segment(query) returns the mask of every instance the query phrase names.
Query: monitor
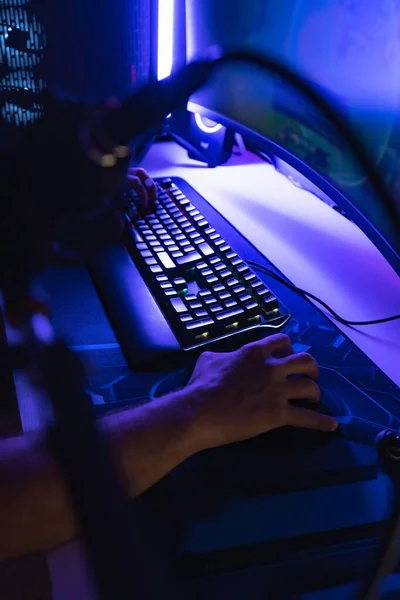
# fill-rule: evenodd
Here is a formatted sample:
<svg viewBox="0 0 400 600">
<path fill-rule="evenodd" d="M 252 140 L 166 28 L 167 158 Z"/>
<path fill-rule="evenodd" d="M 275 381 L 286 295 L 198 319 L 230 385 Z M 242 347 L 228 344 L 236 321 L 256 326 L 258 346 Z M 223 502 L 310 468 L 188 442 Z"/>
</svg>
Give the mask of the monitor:
<svg viewBox="0 0 400 600">
<path fill-rule="evenodd" d="M 248 0 L 186 0 L 186 45 L 188 61 L 204 55 L 214 45 L 225 50 L 244 48 L 275 56 L 327 94 L 362 139 L 364 146 L 389 187 L 395 200 L 400 203 L 400 43 L 400 0 L 306 0 Z M 343 141 L 329 122 L 311 103 L 278 78 L 246 65 L 223 66 L 210 83 L 191 98 L 188 109 L 245 134 L 261 149 L 275 157 L 278 165 L 292 168 L 302 175 L 304 184 L 327 195 L 363 230 L 400 275 L 400 242 L 385 209 Z"/>
</svg>

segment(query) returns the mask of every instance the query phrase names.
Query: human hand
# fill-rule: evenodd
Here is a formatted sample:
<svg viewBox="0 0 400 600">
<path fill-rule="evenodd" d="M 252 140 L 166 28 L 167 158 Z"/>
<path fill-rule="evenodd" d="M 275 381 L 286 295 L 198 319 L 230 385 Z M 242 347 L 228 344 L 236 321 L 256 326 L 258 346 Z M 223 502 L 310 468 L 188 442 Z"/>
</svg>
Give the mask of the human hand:
<svg viewBox="0 0 400 600">
<path fill-rule="evenodd" d="M 206 352 L 200 356 L 188 386 L 189 395 L 194 416 L 194 434 L 200 447 L 208 448 L 248 439 L 277 428 L 287 425 L 325 431 L 334 431 L 338 426 L 334 418 L 309 410 L 292 406 L 290 400 L 306 398 L 318 404 L 320 397 L 320 392 L 316 380 L 318 373 L 318 363 L 307 353 L 294 354 L 290 338 L 282 334 L 278 334 L 247 345 L 232 353 L 216 353 Z"/>
<path fill-rule="evenodd" d="M 127 172 L 126 183 L 128 188 L 135 191 L 139 199 L 139 204 L 138 208 L 140 212 L 145 213 L 149 210 L 157 198 L 157 189 L 155 183 L 145 169 L 141 168 L 129 168 Z"/>
</svg>

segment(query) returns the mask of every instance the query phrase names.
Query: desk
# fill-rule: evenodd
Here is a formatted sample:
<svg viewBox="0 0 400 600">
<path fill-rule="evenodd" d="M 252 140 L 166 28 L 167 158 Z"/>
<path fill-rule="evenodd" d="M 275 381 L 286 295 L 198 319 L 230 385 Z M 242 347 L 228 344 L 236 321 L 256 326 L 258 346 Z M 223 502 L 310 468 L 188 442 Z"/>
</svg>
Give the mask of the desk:
<svg viewBox="0 0 400 600">
<path fill-rule="evenodd" d="M 173 143 L 158 143 L 153 146 L 143 165 L 154 176 L 179 176 L 185 179 L 219 211 L 287 276 L 297 285 L 313 293 L 330 304 L 339 314 L 349 319 L 373 319 L 397 313 L 400 305 L 400 280 L 379 253 L 354 224 L 343 218 L 311 194 L 296 187 L 272 167 L 250 153 L 232 157 L 226 166 L 211 170 L 187 158 L 186 152 Z M 379 519 L 386 515 L 390 501 L 385 478 L 374 481 L 305 493 L 301 498 L 286 498 L 286 509 L 282 512 L 279 498 L 259 499 L 247 507 L 232 504 L 219 520 L 194 525 L 188 540 L 189 546 L 194 539 L 199 544 L 200 530 L 203 543 L 222 529 L 231 531 L 233 538 L 238 529 L 247 536 L 258 523 L 256 535 L 262 536 L 274 527 L 296 528 L 299 524 L 294 512 L 299 501 L 303 509 L 302 527 L 315 522 L 315 505 L 326 505 L 326 511 L 316 528 L 323 527 L 323 519 L 334 520 L 340 526 L 334 503 L 341 502 L 347 509 L 339 516 L 347 523 L 358 522 L 362 519 Z M 359 329 L 340 326 L 344 333 L 394 381 L 400 386 L 400 321 Z M 54 600 L 89 599 L 92 593 L 79 544 L 73 543 L 49 553 L 48 563 L 52 579 Z M 40 416 L 32 413 L 30 400 L 23 394 L 23 381 L 19 402 L 24 430 L 40 427 Z M 101 343 L 116 344 L 110 331 Z M 252 512 L 254 519 L 246 521 L 246 510 Z M 255 511 L 260 517 L 254 520 Z M 264 515 L 274 515 L 271 520 Z"/>
</svg>

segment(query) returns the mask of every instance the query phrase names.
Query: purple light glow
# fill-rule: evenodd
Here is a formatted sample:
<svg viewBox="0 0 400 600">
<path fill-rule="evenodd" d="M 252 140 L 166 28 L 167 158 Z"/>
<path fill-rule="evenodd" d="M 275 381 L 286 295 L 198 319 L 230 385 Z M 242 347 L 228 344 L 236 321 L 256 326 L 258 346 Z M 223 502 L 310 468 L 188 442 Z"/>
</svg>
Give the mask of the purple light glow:
<svg viewBox="0 0 400 600">
<path fill-rule="evenodd" d="M 169 76 L 171 73 L 173 61 L 173 46 L 174 24 L 174 0 L 159 0 L 158 5 L 158 67 L 157 72 L 159 81 Z"/>
</svg>

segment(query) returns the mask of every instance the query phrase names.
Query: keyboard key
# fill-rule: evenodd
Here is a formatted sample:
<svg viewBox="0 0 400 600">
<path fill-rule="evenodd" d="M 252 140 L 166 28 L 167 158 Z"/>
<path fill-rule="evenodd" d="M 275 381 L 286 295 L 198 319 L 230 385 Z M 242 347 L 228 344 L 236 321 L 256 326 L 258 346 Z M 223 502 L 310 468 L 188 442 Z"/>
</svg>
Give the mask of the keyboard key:
<svg viewBox="0 0 400 600">
<path fill-rule="evenodd" d="M 164 282 L 168 282 L 168 280 L 167 276 L 163 275 L 160 275 L 156 277 L 156 280 L 161 283 Z"/>
<path fill-rule="evenodd" d="M 224 244 L 225 244 L 225 240 L 222 239 L 222 238 L 217 240 L 216 239 L 215 244 L 216 246 L 220 246 Z"/>
<path fill-rule="evenodd" d="M 157 253 L 165 251 L 164 250 L 162 246 L 154 246 L 153 249 L 153 251 Z"/>
<path fill-rule="evenodd" d="M 186 240 L 187 239 L 185 235 L 181 234 L 179 234 L 175 236 L 175 240 L 179 242 L 180 241 Z"/>
<path fill-rule="evenodd" d="M 187 283 L 185 279 L 181 277 L 174 279 L 173 283 L 174 283 L 175 288 L 181 291 L 182 290 L 187 289 Z"/>
<path fill-rule="evenodd" d="M 160 288 L 164 290 L 168 289 L 172 289 L 172 287 L 173 287 L 171 283 L 167 282 L 163 283 L 161 283 Z"/>
<path fill-rule="evenodd" d="M 226 265 L 223 263 L 221 262 L 214 266 L 215 271 L 219 272 L 220 271 L 226 270 Z"/>
<path fill-rule="evenodd" d="M 197 301 L 193 302 L 192 301 L 189 305 L 192 310 L 200 309 L 203 308 L 201 303 Z"/>
<path fill-rule="evenodd" d="M 198 249 L 202 252 L 203 255 L 208 256 L 212 254 L 214 254 L 214 250 L 206 243 L 203 243 L 198 245 Z"/>
<path fill-rule="evenodd" d="M 219 298 L 222 300 L 226 300 L 231 298 L 231 294 L 228 292 L 226 291 L 219 294 Z"/>
<path fill-rule="evenodd" d="M 270 312 L 279 309 L 279 305 L 277 299 L 273 296 L 272 295 L 268 297 L 263 299 L 262 302 L 263 308 L 266 312 Z"/>
<path fill-rule="evenodd" d="M 253 302 L 246 303 L 245 306 L 246 311 L 251 311 L 255 309 L 259 310 L 259 306 L 257 302 L 251 301 Z"/>
<path fill-rule="evenodd" d="M 198 216 L 200 214 L 198 210 L 193 206 L 192 205 L 191 210 L 188 205 L 186 208 L 186 209 L 192 217 Z"/>
<path fill-rule="evenodd" d="M 160 245 L 160 242 L 157 240 L 153 241 L 153 240 L 149 242 L 150 246 L 152 247 L 156 247 Z"/>
<path fill-rule="evenodd" d="M 175 198 L 180 202 L 178 203 L 182 206 L 186 206 L 190 204 L 190 201 L 185 197 L 179 197 L 179 198 L 175 196 Z"/>
<path fill-rule="evenodd" d="M 243 264 L 243 262 L 240 258 L 236 258 L 232 260 L 231 259 L 231 263 L 234 267 L 238 267 L 238 266 Z"/>
<path fill-rule="evenodd" d="M 197 231 L 194 230 L 194 233 L 189 232 L 189 237 L 193 240 L 201 236 L 200 235 Z"/>
<path fill-rule="evenodd" d="M 212 284 L 217 282 L 218 280 L 218 278 L 214 275 L 212 275 L 206 278 L 207 283 Z"/>
<path fill-rule="evenodd" d="M 222 292 L 226 290 L 225 286 L 221 284 L 219 284 L 215 286 L 214 285 L 213 290 L 218 293 Z"/>
<path fill-rule="evenodd" d="M 195 229 L 193 226 L 189 226 L 191 227 L 186 228 L 186 233 L 189 234 L 197 231 Z"/>
<path fill-rule="evenodd" d="M 207 220 L 204 219 L 200 221 L 199 220 L 198 225 L 200 227 L 207 227 L 209 224 Z"/>
<path fill-rule="evenodd" d="M 192 322 L 187 323 L 186 326 L 187 331 L 191 331 L 196 330 L 196 334 L 199 330 L 207 330 L 207 328 L 213 325 L 214 321 L 210 318 L 205 318 L 207 319 L 200 320 L 196 320 Z"/>
<path fill-rule="evenodd" d="M 204 243 L 205 241 L 204 239 L 200 237 L 201 238 L 196 238 L 194 241 L 195 244 L 198 245 Z"/>
<path fill-rule="evenodd" d="M 193 321 L 193 317 L 188 313 L 187 314 L 181 315 L 180 318 L 181 322 L 184 323 L 191 321 Z"/>
<path fill-rule="evenodd" d="M 165 239 L 164 244 L 166 247 L 170 247 L 175 246 L 175 242 L 171 239 L 167 240 L 166 241 Z"/>
<path fill-rule="evenodd" d="M 215 233 L 215 229 L 211 227 L 209 227 L 205 230 L 205 234 L 207 235 L 210 235 L 214 233 Z"/>
<path fill-rule="evenodd" d="M 153 224 L 153 228 L 157 233 L 161 233 L 162 231 L 166 231 L 162 228 L 164 227 L 159 223 L 158 223 L 154 225 Z"/>
<path fill-rule="evenodd" d="M 172 183 L 171 179 L 169 178 L 163 178 L 160 183 L 161 187 L 164 189 L 168 189 L 171 187 Z"/>
<path fill-rule="evenodd" d="M 166 269 L 174 268 L 176 266 L 174 262 L 170 256 L 166 252 L 158 253 L 158 257 Z"/>
<path fill-rule="evenodd" d="M 244 312 L 243 308 L 238 307 L 216 314 L 216 318 L 219 322 L 220 321 L 228 320 L 232 318 L 243 314 Z"/>
<path fill-rule="evenodd" d="M 264 286 L 263 282 L 259 280 L 254 280 L 256 281 L 251 282 L 251 287 L 256 290 L 259 288 Z"/>
<path fill-rule="evenodd" d="M 166 240 L 171 240 L 171 236 L 168 234 L 164 234 L 159 236 L 161 240 L 165 241 Z"/>
<path fill-rule="evenodd" d="M 148 249 L 148 245 L 145 243 L 137 243 L 136 246 L 136 248 L 140 251 Z"/>
<path fill-rule="evenodd" d="M 152 273 L 162 273 L 162 268 L 158 265 L 154 265 L 156 266 L 151 266 L 150 269 Z"/>
<path fill-rule="evenodd" d="M 215 304 L 217 301 L 212 295 L 211 297 L 207 297 L 204 299 L 204 303 L 207 305 Z"/>
<path fill-rule="evenodd" d="M 224 270 L 219 273 L 219 275 L 220 277 L 225 278 L 230 276 L 231 275 L 232 275 L 231 271 L 227 269 Z"/>
<path fill-rule="evenodd" d="M 204 298 L 212 295 L 210 290 L 203 290 L 199 292 L 198 295 L 200 298 Z"/>
<path fill-rule="evenodd" d="M 183 252 L 191 252 L 195 251 L 195 247 L 194 247 L 190 245 L 189 246 L 185 246 L 183 250 L 185 251 Z"/>
<path fill-rule="evenodd" d="M 178 228 L 174 226 L 174 227 L 170 229 L 170 233 L 175 237 L 176 240 L 176 236 L 181 234 L 181 230 Z"/>
<path fill-rule="evenodd" d="M 203 309 L 198 309 L 200 310 L 196 310 L 195 313 L 196 317 L 201 318 L 209 316 L 207 311 Z"/>
<path fill-rule="evenodd" d="M 226 256 L 226 258 L 230 260 L 235 259 L 238 257 L 237 253 L 232 251 L 233 252 L 229 252 Z"/>
<path fill-rule="evenodd" d="M 172 252 L 172 257 L 176 259 L 182 257 L 183 255 L 183 253 L 179 251 L 174 251 L 176 252 Z"/>
<path fill-rule="evenodd" d="M 187 254 L 179 258 L 177 258 L 177 263 L 180 265 L 186 265 L 197 261 L 202 258 L 198 252 L 193 252 L 188 254 Z"/>
<path fill-rule="evenodd" d="M 183 223 L 182 222 L 181 227 L 186 230 L 191 227 L 191 223 L 188 221 Z"/>
<path fill-rule="evenodd" d="M 244 264 L 241 265 L 236 268 L 236 269 L 239 273 L 243 274 L 249 271 L 249 268 Z"/>
<path fill-rule="evenodd" d="M 237 306 L 237 302 L 235 300 L 231 299 L 225 302 L 225 306 L 228 308 L 232 308 L 236 306 Z"/>
<path fill-rule="evenodd" d="M 193 219 L 195 222 L 199 222 L 205 219 L 204 218 L 200 213 L 196 215 L 193 218 Z"/>
<path fill-rule="evenodd" d="M 177 222 L 182 224 L 185 223 L 189 223 L 189 222 L 185 216 L 183 215 L 180 217 L 178 217 Z M 190 227 L 190 224 L 189 225 Z"/>
<path fill-rule="evenodd" d="M 256 315 L 248 318 L 248 323 L 252 325 L 253 325 L 257 324 L 261 322 L 262 318 L 260 314 L 258 314 Z"/>
<path fill-rule="evenodd" d="M 146 258 L 145 260 L 146 264 L 150 266 L 152 265 L 156 265 L 157 263 L 156 259 L 152 257 L 153 258 Z"/>
<path fill-rule="evenodd" d="M 172 305 L 172 306 L 177 313 L 183 313 L 187 312 L 187 308 L 185 304 L 181 298 L 171 298 L 170 301 Z"/>
<path fill-rule="evenodd" d="M 197 296 L 194 294 L 187 294 L 185 297 L 186 301 L 189 302 L 193 302 L 197 300 Z"/>
<path fill-rule="evenodd" d="M 237 285 L 239 286 L 235 286 L 232 291 L 236 294 L 238 294 L 242 293 L 246 291 L 244 287 L 241 285 Z"/>
<path fill-rule="evenodd" d="M 246 302 L 251 300 L 252 298 L 252 296 L 250 294 L 246 293 L 239 296 L 239 300 L 242 302 Z"/>
<path fill-rule="evenodd" d="M 210 269 L 208 268 L 201 271 L 201 274 L 205 277 L 209 277 L 207 276 L 213 275 L 213 271 Z"/>
<path fill-rule="evenodd" d="M 179 247 L 175 245 L 171 246 L 168 247 L 168 252 L 170 253 L 175 252 L 179 252 Z"/>
<path fill-rule="evenodd" d="M 214 313 L 217 313 L 223 311 L 223 307 L 218 304 L 210 306 L 210 311 Z"/>
<path fill-rule="evenodd" d="M 146 235 L 146 238 L 148 242 L 154 241 L 158 240 L 157 239 L 152 233 L 151 231 L 151 235 Z"/>
<path fill-rule="evenodd" d="M 208 266 L 207 263 L 203 262 L 196 264 L 196 269 L 200 271 L 205 269 L 209 267 Z"/>
<path fill-rule="evenodd" d="M 214 240 L 213 241 L 218 239 L 219 237 L 220 239 L 220 235 L 219 234 L 215 232 L 216 233 L 214 233 L 210 235 L 209 236 L 210 240 Z"/>
<path fill-rule="evenodd" d="M 247 273 L 249 274 L 244 275 L 244 280 L 248 282 L 252 281 L 252 280 L 256 279 L 256 275 L 255 274 L 250 272 L 251 273 Z"/>
<path fill-rule="evenodd" d="M 212 265 L 214 265 L 221 262 L 221 259 L 217 256 L 215 256 L 210 259 L 209 258 L 209 263 Z"/>
<path fill-rule="evenodd" d="M 229 287 L 235 286 L 240 283 L 238 281 L 238 280 L 234 278 L 230 278 L 232 279 L 227 280 L 227 282 L 226 282 Z"/>
<path fill-rule="evenodd" d="M 141 252 L 141 256 L 144 258 L 148 258 L 152 257 L 152 252 L 151 252 L 148 250 L 144 250 L 142 251 Z"/>
<path fill-rule="evenodd" d="M 218 249 L 222 252 L 229 252 L 231 249 L 232 248 L 228 245 L 226 244 L 222 246 Z"/>
<path fill-rule="evenodd" d="M 271 293 L 269 291 L 267 288 L 263 287 L 262 288 L 258 288 L 256 291 L 258 296 L 263 297 Z"/>
<path fill-rule="evenodd" d="M 166 289 L 168 290 L 164 290 L 164 292 L 167 297 L 171 297 L 179 295 L 178 294 L 178 292 L 174 289 Z"/>
<path fill-rule="evenodd" d="M 184 248 L 186 246 L 190 245 L 190 243 L 187 239 L 183 239 L 185 240 L 179 242 L 179 245 Z"/>
</svg>

